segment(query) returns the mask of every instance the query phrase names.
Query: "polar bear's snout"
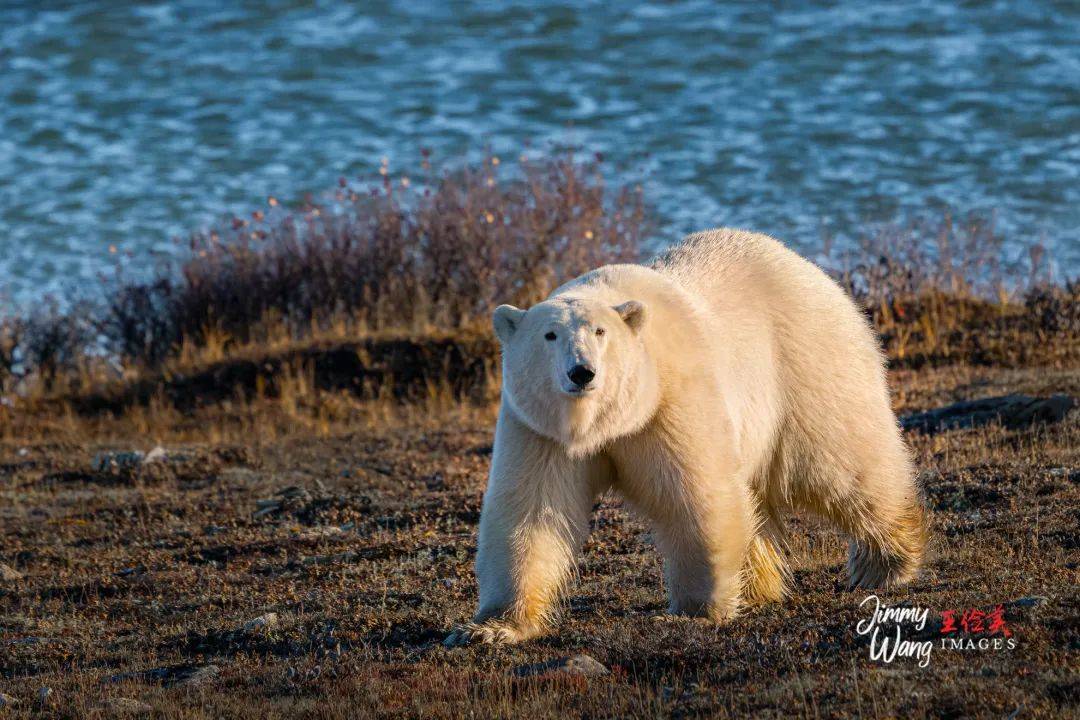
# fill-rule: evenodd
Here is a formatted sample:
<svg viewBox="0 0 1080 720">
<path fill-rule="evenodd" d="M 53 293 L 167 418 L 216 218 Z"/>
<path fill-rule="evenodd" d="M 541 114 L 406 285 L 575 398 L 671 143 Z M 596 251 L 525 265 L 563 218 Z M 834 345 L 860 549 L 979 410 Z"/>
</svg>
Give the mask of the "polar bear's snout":
<svg viewBox="0 0 1080 720">
<path fill-rule="evenodd" d="M 586 390 L 596 374 L 590 365 L 583 364 L 577 364 L 572 367 L 567 375 L 573 384 L 582 390 Z"/>
<path fill-rule="evenodd" d="M 595 335 L 593 326 L 585 318 L 575 318 L 570 324 L 572 331 L 567 339 L 565 349 L 556 365 L 557 379 L 564 393 L 575 398 L 580 398 L 599 389 L 601 382 L 599 365 L 597 361 L 602 355 L 601 339 Z"/>
</svg>

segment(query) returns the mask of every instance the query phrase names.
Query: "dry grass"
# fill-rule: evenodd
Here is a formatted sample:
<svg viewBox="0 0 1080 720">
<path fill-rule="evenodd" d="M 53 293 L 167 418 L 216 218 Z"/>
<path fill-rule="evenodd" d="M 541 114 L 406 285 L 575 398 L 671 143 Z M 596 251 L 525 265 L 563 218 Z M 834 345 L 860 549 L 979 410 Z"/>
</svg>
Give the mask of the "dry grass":
<svg viewBox="0 0 1080 720">
<path fill-rule="evenodd" d="M 451 624 L 470 615 L 477 595 L 471 568 L 481 496 L 491 455 L 491 407 L 368 404 L 371 415 L 336 419 L 327 432 L 295 420 L 315 411 L 299 389 L 286 401 L 244 406 L 261 412 L 248 424 L 221 406 L 182 418 L 159 435 L 135 415 L 96 420 L 98 439 L 91 440 L 84 421 L 31 442 L 0 442 L 0 514 L 5 562 L 25 577 L 0 584 L 0 691 L 21 701 L 7 716 L 36 715 L 39 688 L 50 687 L 49 714 L 84 717 L 109 698 L 133 698 L 175 717 L 504 717 L 803 716 L 946 717 L 1065 717 L 1077 709 L 1076 556 L 1080 415 L 1057 425 L 1010 431 L 995 426 L 910 437 L 923 472 L 934 523 L 933 553 L 927 569 L 911 587 L 883 595 L 891 602 L 914 602 L 934 609 L 982 607 L 1034 595 L 1050 597 L 1046 606 L 1008 616 L 1019 645 L 1011 651 L 935 651 L 926 670 L 900 659 L 889 666 L 869 661 L 866 644 L 854 633 L 862 595 L 844 591 L 842 537 L 807 517 L 793 521 L 794 598 L 752 612 L 723 628 L 690 620 L 656 621 L 665 604 L 659 561 L 642 525 L 611 497 L 599 505 L 566 616 L 552 635 L 518 647 L 445 650 L 439 642 Z M 897 410 L 918 410 L 977 394 L 1064 392 L 1080 396 L 1077 368 L 1059 370 L 945 366 L 896 371 Z M 613 671 L 607 678 L 509 677 L 512 667 L 579 652 L 590 653 Z M 183 458 L 134 470 L 95 470 L 91 460 L 103 449 L 145 449 L 158 440 Z M 221 673 L 200 686 L 174 686 L 136 679 L 107 682 L 114 675 L 166 666 L 210 663 Z M 279 625 L 247 633 L 237 628 L 266 612 L 278 613 Z M 206 438 L 206 426 L 233 429 L 218 440 Z"/>
<path fill-rule="evenodd" d="M 1035 595 L 1049 598 L 1040 608 L 1009 606 L 1008 619 L 1019 645 L 1011 650 L 934 651 L 930 667 L 871 662 L 865 641 L 854 633 L 862 595 L 844 591 L 843 538 L 807 516 L 793 519 L 794 596 L 720 627 L 689 620 L 656 621 L 665 604 L 660 564 L 643 525 L 612 497 L 599 504 L 565 618 L 552 635 L 517 647 L 446 650 L 439 644 L 447 628 L 472 613 L 477 593 L 471 567 L 494 422 L 492 345 L 471 394 L 450 382 L 429 338 L 386 331 L 346 349 L 362 367 L 385 366 L 365 393 L 335 385 L 334 353 L 343 350 L 347 333 L 177 357 L 146 382 L 149 396 L 108 408 L 80 406 L 88 396 L 28 399 L 0 407 L 0 559 L 23 577 L 0 582 L 0 691 L 20 701 L 6 715 L 113 716 L 127 711 L 108 701 L 135 700 L 169 717 L 792 717 L 1067 717 L 1077 712 L 1077 531 L 1074 512 L 1080 498 L 1080 412 L 1055 425 L 1008 430 L 998 426 L 910 436 L 933 513 L 932 559 L 915 584 L 882 597 L 933 609 L 987 607 Z M 946 345 L 919 340 L 925 360 L 915 361 L 889 341 L 895 408 L 904 414 L 964 399 L 1015 392 L 1080 395 L 1080 361 L 1073 286 L 1027 303 L 954 300 L 950 317 L 966 319 Z M 589 653 L 612 669 L 606 677 L 511 677 L 512 668 L 580 652 Z M 97 469 L 93 458 L 104 450 L 148 449 L 159 442 L 180 458 L 134 469 Z M 114 675 L 209 664 L 220 673 L 196 686 L 136 676 L 112 683 Z M 910 324 L 915 339 L 926 321 L 889 303 L 893 332 Z M 270 611 L 280 618 L 275 627 L 243 633 L 242 624 Z M 168 388 L 216 387 L 199 405 Z M 394 373 L 413 372 L 406 401 L 393 394 Z M 271 366 L 245 385 L 227 372 Z M 380 343 L 405 349 L 405 355 L 373 355 Z M 42 686 L 54 691 L 43 706 L 37 701 Z M 444 334 L 459 349 L 465 339 Z"/>
</svg>

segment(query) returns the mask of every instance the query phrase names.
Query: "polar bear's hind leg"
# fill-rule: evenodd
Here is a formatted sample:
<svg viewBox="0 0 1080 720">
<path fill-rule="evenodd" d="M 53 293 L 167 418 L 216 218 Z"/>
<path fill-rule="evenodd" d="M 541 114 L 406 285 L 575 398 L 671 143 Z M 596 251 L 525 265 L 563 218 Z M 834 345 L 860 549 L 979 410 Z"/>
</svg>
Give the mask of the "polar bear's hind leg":
<svg viewBox="0 0 1080 720">
<path fill-rule="evenodd" d="M 778 518 L 767 512 L 765 521 L 761 522 L 750 545 L 744 570 L 743 589 L 743 598 L 748 605 L 759 605 L 783 600 L 790 585 L 791 573 L 783 553 L 785 535 L 782 523 Z"/>
<path fill-rule="evenodd" d="M 914 578 L 922 562 L 928 531 L 926 515 L 917 499 L 907 503 L 890 521 L 876 523 L 872 532 L 864 533 L 862 537 L 856 536 L 850 541 L 848 562 L 849 586 L 865 588 L 891 587 L 907 583 Z"/>
<path fill-rule="evenodd" d="M 831 482 L 832 492 L 814 494 L 804 502 L 810 509 L 823 516 L 851 537 L 848 556 L 849 587 L 886 588 L 904 584 L 914 578 L 921 564 L 928 537 L 928 523 L 917 487 L 906 460 L 896 465 L 879 460 L 878 464 L 855 477 Z"/>
</svg>

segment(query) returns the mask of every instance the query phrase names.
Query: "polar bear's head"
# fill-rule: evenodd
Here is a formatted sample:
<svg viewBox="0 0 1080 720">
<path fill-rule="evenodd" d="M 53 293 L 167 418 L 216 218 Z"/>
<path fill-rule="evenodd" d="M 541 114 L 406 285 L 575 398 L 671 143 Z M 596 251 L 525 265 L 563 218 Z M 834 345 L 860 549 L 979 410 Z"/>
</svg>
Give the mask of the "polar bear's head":
<svg viewBox="0 0 1080 720">
<path fill-rule="evenodd" d="M 505 304 L 494 310 L 494 326 L 503 349 L 503 377 L 504 399 L 518 417 L 535 431 L 565 444 L 573 454 L 583 454 L 619 435 L 638 428 L 644 422 L 639 419 L 643 405 L 655 405 L 650 390 L 655 383 L 643 382 L 651 366 L 641 335 L 649 314 L 643 303 L 631 300 L 612 305 L 591 297 L 559 296 L 524 310 Z M 643 387 L 650 396 L 641 399 L 637 394 Z"/>
</svg>

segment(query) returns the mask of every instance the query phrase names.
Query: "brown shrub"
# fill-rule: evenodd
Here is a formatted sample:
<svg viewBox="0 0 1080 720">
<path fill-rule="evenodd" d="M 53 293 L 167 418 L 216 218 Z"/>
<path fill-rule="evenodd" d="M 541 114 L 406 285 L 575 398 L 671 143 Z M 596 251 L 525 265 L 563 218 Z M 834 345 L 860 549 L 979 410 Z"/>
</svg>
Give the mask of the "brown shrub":
<svg viewBox="0 0 1080 720">
<path fill-rule="evenodd" d="M 491 356 L 470 359 L 468 372 L 432 377 L 442 367 L 427 356 L 430 347 L 489 347 L 487 315 L 500 302 L 531 305 L 561 282 L 600 264 L 638 259 L 648 227 L 639 188 L 607 188 L 599 158 L 584 160 L 567 151 L 507 168 L 495 155 L 455 172 L 435 173 L 425 158 L 419 180 L 393 174 L 384 164 L 377 184 L 362 188 L 343 178 L 333 194 L 288 210 L 271 197 L 266 208 L 192 236 L 182 261 L 141 282 L 118 276 L 97 308 L 77 305 L 62 313 L 51 303 L 28 317 L 0 319 L 0 392 L 11 393 L 20 377 L 29 377 L 54 395 L 89 392 L 89 406 L 144 403 L 151 397 L 218 398 L 274 391 L 273 373 L 299 357 L 314 368 L 318 387 L 339 390 L 343 376 L 366 396 L 404 398 L 433 384 L 468 394 L 477 377 L 488 378 Z M 911 367 L 955 363 L 1019 365 L 1037 363 L 1062 366 L 1076 361 L 1078 283 L 1053 284 L 1043 247 L 1007 245 L 986 216 L 970 215 L 958 221 L 948 215 L 877 226 L 845 252 L 834 255 L 826 241 L 824 264 L 869 314 L 894 365 Z M 367 348 L 413 347 L 417 352 L 362 373 L 352 363 L 331 362 L 359 346 Z"/>
<path fill-rule="evenodd" d="M 835 278 L 864 308 L 879 334 L 892 365 L 911 367 L 957 363 L 1016 366 L 1031 364 L 1067 365 L 1077 360 L 1075 343 L 1078 332 L 1076 317 L 1077 283 L 1053 284 L 1051 267 L 1044 248 L 1039 243 L 1010 244 L 995 230 L 992 218 L 973 213 L 958 221 L 948 213 L 936 218 L 916 218 L 906 222 L 882 224 L 861 238 L 855 247 L 830 258 L 827 264 Z"/>
<path fill-rule="evenodd" d="M 15 341 L 2 353 L 11 360 L 11 372 L 24 376 L 34 375 L 45 390 L 53 390 L 60 379 L 73 379 L 84 369 L 95 338 L 94 324 L 89 306 L 81 302 L 62 311 L 56 302 L 50 300 L 40 306 L 24 320 L 13 322 L 10 337 Z"/>
<path fill-rule="evenodd" d="M 10 392 L 17 375 L 18 351 L 23 341 L 25 329 L 25 322 L 19 317 L 5 317 L 0 319 L 0 394 Z"/>
<path fill-rule="evenodd" d="M 560 278 L 571 277 L 599 264 L 637 259 L 644 230 L 644 213 L 639 192 L 624 188 L 608 192 L 597 161 L 583 162 L 569 152 L 538 162 L 522 162 L 516 171 L 504 171 L 497 157 L 489 156 L 481 164 L 414 183 L 405 177 L 393 182 L 385 166 L 382 187 L 356 189 L 343 177 L 332 200 L 287 212 L 271 200 L 271 209 L 191 237 L 191 254 L 176 274 L 163 273 L 148 283 L 123 283 L 104 312 L 103 329 L 111 350 L 141 366 L 156 366 L 185 344 L 203 346 L 223 336 L 230 343 L 255 343 L 272 334 L 301 338 L 335 325 L 350 333 L 362 329 L 460 328 L 485 317 L 498 302 L 531 303 L 547 294 Z"/>
<path fill-rule="evenodd" d="M 958 297 L 1003 301 L 1051 280 L 1049 262 L 1044 246 L 1036 242 L 1012 244 L 1018 256 L 1008 261 L 1009 243 L 996 231 L 992 216 L 970 213 L 958 221 L 950 212 L 934 217 L 917 217 L 901 222 L 885 223 L 872 228 L 858 240 L 855 247 L 829 260 L 834 274 L 851 295 L 875 312 L 875 319 L 888 319 L 887 308 L 891 303 L 935 293 Z M 832 250 L 827 242 L 826 254 Z"/>
</svg>

